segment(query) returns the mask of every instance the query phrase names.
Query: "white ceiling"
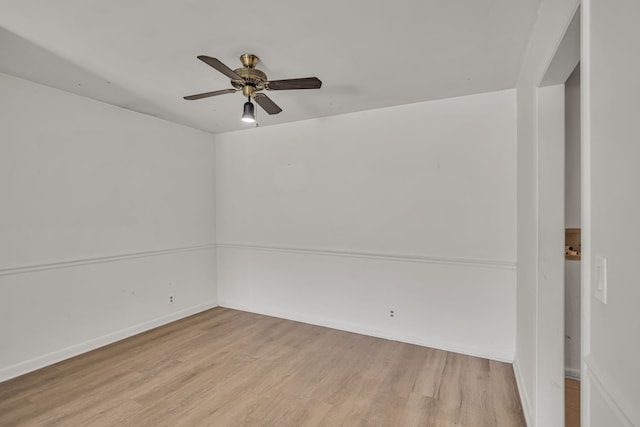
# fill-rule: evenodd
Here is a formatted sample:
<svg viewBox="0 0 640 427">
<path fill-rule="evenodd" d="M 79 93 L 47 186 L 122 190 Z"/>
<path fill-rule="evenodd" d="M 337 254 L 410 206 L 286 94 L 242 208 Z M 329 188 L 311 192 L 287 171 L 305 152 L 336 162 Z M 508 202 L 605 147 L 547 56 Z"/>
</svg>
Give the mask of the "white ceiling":
<svg viewBox="0 0 640 427">
<path fill-rule="evenodd" d="M 269 116 L 260 109 L 258 118 L 261 126 L 416 102 L 505 89 L 514 87 L 525 48 L 536 17 L 540 0 L 348 0 L 296 1 L 290 0 L 226 2 L 211 0 L 1 0 L 0 5 L 0 71 L 215 133 L 251 127 L 240 120 L 244 98 L 238 93 L 192 101 L 183 101 L 182 96 L 231 87 L 228 78 L 195 58 L 202 54 L 216 57 L 233 69 L 241 66 L 238 58 L 243 53 L 256 53 L 263 61 L 258 65 L 272 80 L 316 76 L 324 82 L 320 90 L 274 91 L 267 93 L 284 111 L 278 115 Z"/>
</svg>

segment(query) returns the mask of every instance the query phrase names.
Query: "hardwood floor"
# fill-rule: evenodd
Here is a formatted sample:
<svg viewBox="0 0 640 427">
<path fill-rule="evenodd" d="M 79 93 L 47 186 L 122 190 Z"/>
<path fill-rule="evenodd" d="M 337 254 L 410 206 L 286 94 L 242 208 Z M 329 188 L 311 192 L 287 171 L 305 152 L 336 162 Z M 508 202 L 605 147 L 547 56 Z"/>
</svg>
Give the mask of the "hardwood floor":
<svg viewBox="0 0 640 427">
<path fill-rule="evenodd" d="M 0 384 L 0 426 L 383 426 L 525 426 L 511 365 L 468 356 L 223 308 L 216 308 Z"/>
<path fill-rule="evenodd" d="M 565 427 L 580 427 L 580 381 L 566 378 L 565 381 Z"/>
</svg>

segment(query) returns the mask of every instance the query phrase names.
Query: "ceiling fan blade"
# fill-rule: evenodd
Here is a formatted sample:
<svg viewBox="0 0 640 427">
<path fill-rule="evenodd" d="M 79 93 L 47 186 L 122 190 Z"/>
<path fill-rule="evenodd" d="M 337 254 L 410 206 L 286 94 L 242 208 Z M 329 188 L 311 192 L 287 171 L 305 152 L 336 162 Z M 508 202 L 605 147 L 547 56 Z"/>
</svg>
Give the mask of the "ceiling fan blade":
<svg viewBox="0 0 640 427">
<path fill-rule="evenodd" d="M 276 104 L 266 95 L 262 93 L 257 93 L 254 97 L 255 101 L 269 114 L 271 115 L 280 113 L 283 110 Z"/>
<path fill-rule="evenodd" d="M 196 57 L 215 69 L 228 77 L 232 79 L 238 80 L 242 80 L 244 79 L 216 58 L 211 57 L 203 55 Z"/>
<path fill-rule="evenodd" d="M 279 80 L 271 81 L 267 82 L 267 88 L 271 90 L 280 90 L 303 89 L 317 89 L 321 87 L 322 83 L 317 77 L 310 77 L 306 78 L 288 79 L 283 80 Z"/>
<path fill-rule="evenodd" d="M 209 97 L 225 94 L 229 93 L 233 93 L 237 91 L 236 89 L 223 89 L 225 90 L 220 90 L 216 91 L 203 93 L 194 95 L 186 96 L 183 98 L 186 100 L 196 100 Z"/>
</svg>

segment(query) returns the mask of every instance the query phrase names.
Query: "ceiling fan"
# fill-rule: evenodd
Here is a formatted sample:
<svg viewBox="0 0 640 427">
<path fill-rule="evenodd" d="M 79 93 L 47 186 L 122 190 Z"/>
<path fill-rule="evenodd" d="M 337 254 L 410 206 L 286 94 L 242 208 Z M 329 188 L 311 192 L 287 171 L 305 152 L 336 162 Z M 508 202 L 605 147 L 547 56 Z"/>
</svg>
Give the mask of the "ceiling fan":
<svg viewBox="0 0 640 427">
<path fill-rule="evenodd" d="M 270 115 L 279 113 L 283 110 L 261 91 L 266 90 L 319 89 L 323 83 L 316 77 L 312 77 L 278 80 L 269 80 L 264 72 L 255 68 L 259 61 L 258 56 L 251 54 L 244 54 L 239 57 L 243 67 L 232 70 L 216 58 L 203 55 L 196 57 L 231 79 L 232 88 L 186 96 L 184 100 L 195 100 L 240 91 L 249 99 L 244 105 L 242 120 L 249 122 L 255 121 L 254 107 L 251 101 L 251 97 Z"/>
</svg>

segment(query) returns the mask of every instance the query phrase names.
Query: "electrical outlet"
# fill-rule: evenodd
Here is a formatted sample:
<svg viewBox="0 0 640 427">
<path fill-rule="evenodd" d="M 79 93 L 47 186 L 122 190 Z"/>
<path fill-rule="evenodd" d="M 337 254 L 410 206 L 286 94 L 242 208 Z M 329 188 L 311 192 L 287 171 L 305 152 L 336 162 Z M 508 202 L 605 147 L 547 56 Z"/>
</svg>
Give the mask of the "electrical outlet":
<svg viewBox="0 0 640 427">
<path fill-rule="evenodd" d="M 173 294 L 169 294 L 168 297 L 168 304 L 173 304 L 174 302 L 174 296 Z"/>
<path fill-rule="evenodd" d="M 390 310 L 389 315 L 390 318 L 394 318 L 395 316 L 395 312 L 394 310 Z"/>
</svg>

